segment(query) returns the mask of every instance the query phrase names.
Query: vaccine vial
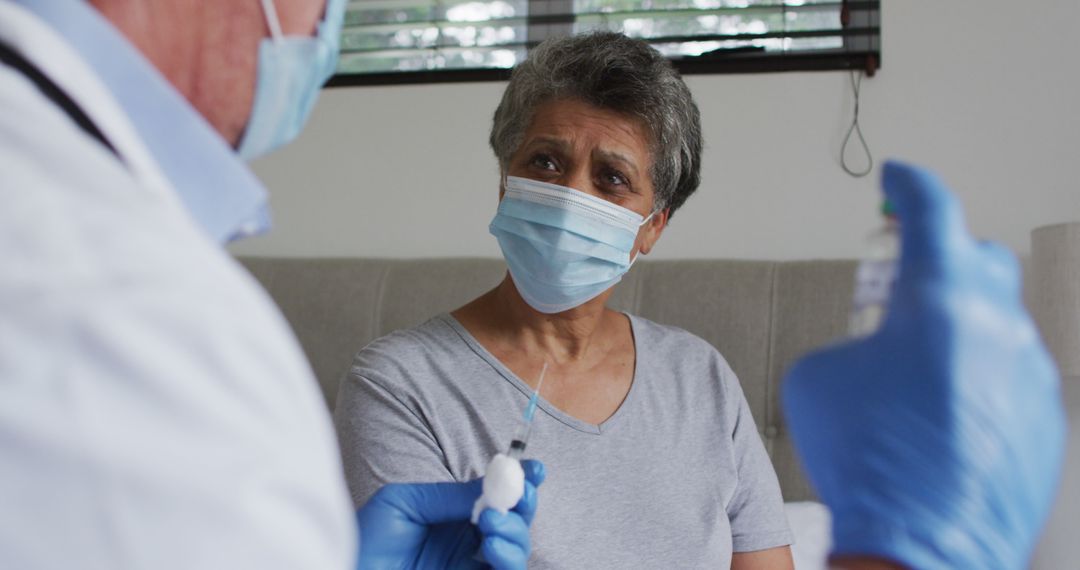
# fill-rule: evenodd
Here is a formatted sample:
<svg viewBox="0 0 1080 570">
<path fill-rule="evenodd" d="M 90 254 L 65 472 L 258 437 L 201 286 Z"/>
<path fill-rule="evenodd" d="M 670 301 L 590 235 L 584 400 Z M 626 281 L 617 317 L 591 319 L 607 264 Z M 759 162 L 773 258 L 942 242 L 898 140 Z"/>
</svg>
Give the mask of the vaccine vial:
<svg viewBox="0 0 1080 570">
<path fill-rule="evenodd" d="M 897 264 L 900 251 L 899 222 L 890 203 L 886 199 L 881 209 L 884 224 L 867 238 L 867 254 L 859 264 L 856 271 L 853 304 L 849 321 L 849 335 L 857 338 L 872 334 L 878 329 L 886 314 L 890 295 L 898 270 Z"/>
</svg>

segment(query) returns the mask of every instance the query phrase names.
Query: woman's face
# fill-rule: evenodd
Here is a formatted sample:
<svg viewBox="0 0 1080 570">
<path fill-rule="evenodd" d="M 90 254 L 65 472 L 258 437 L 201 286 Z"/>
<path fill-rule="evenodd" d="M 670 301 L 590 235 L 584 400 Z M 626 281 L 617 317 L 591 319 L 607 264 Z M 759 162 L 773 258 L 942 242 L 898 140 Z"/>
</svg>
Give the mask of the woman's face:
<svg viewBox="0 0 1080 570">
<path fill-rule="evenodd" d="M 570 99 L 550 101 L 538 107 L 520 146 L 511 158 L 507 174 L 565 186 L 596 196 L 647 217 L 652 213 L 654 192 L 650 171 L 652 160 L 647 129 L 641 120 L 577 100 Z M 634 251 L 649 252 L 666 224 L 667 210 L 655 214 L 639 231 Z"/>
</svg>

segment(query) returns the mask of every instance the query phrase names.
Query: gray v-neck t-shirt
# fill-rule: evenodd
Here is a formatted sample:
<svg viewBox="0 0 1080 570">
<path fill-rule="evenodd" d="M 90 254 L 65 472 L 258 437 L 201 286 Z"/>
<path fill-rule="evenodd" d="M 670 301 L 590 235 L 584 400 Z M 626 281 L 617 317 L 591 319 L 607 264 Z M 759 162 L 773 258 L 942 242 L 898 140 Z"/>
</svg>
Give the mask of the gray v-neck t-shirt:
<svg viewBox="0 0 1080 570">
<path fill-rule="evenodd" d="M 729 567 L 732 552 L 748 552 L 792 543 L 776 477 L 736 377 L 722 356 L 707 342 L 683 330 L 630 316 L 637 355 L 632 386 L 618 410 L 599 426 L 570 417 L 541 398 L 525 457 L 543 460 L 549 477 L 540 488 L 538 512 L 532 528 L 532 568 L 682 568 Z M 441 315 L 415 328 L 392 333 L 361 349 L 340 389 L 335 416 L 348 483 L 355 503 L 361 506 L 381 485 L 390 482 L 466 481 L 480 476 L 494 453 L 505 452 L 519 427 L 531 389 L 476 341 L 451 315 Z"/>
</svg>

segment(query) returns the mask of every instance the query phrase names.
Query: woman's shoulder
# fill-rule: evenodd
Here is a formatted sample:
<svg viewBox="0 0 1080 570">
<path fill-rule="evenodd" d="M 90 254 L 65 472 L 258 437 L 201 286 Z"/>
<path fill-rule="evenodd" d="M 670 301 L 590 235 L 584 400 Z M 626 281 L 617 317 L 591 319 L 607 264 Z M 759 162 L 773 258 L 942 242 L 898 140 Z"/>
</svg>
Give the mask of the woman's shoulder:
<svg viewBox="0 0 1080 570">
<path fill-rule="evenodd" d="M 718 349 L 706 340 L 680 327 L 659 323 L 637 315 L 626 313 L 631 320 L 633 332 L 639 344 L 647 347 L 651 350 L 662 349 L 666 352 L 711 354 L 723 358 Z"/>
<path fill-rule="evenodd" d="M 724 379 L 736 377 L 729 364 L 718 348 L 708 341 L 680 327 L 658 323 L 640 316 L 627 314 L 631 321 L 637 347 L 647 355 L 648 361 L 663 368 L 674 367 L 686 372 L 688 368 L 700 368 L 700 372 L 707 372 L 706 376 Z M 688 377 L 702 377 L 699 373 Z"/>
<path fill-rule="evenodd" d="M 447 315 L 438 315 L 415 327 L 395 331 L 374 340 L 359 350 L 354 357 L 349 375 L 380 382 L 405 380 L 418 376 L 429 376 L 432 371 L 445 368 L 461 356 L 464 343 Z"/>
</svg>

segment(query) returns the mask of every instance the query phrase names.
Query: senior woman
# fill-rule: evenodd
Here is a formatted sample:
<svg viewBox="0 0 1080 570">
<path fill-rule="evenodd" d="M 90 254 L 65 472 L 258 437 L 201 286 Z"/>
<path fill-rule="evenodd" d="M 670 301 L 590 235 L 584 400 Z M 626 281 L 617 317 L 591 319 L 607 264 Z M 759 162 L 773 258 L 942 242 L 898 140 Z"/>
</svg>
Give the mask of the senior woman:
<svg viewBox="0 0 1080 570">
<path fill-rule="evenodd" d="M 544 364 L 548 367 L 527 453 L 545 462 L 549 473 L 534 523 L 531 565 L 538 568 L 791 568 L 790 538 L 778 484 L 735 375 L 715 348 L 690 333 L 605 308 L 613 287 L 638 257 L 654 248 L 673 213 L 699 185 L 701 141 L 699 114 L 689 91 L 669 62 L 645 43 L 609 32 L 546 41 L 515 69 L 495 115 L 490 142 L 500 164 L 499 207 L 490 227 L 510 268 L 507 276 L 491 291 L 451 313 L 374 341 L 359 352 L 339 394 L 335 418 L 353 499 L 359 506 L 385 482 L 466 480 L 481 474 L 494 453 L 505 450 Z M 442 529 L 466 539 L 475 531 L 464 524 Z"/>
</svg>

